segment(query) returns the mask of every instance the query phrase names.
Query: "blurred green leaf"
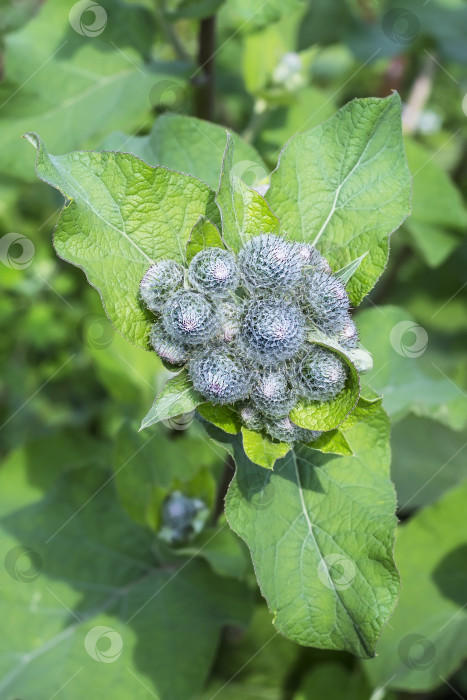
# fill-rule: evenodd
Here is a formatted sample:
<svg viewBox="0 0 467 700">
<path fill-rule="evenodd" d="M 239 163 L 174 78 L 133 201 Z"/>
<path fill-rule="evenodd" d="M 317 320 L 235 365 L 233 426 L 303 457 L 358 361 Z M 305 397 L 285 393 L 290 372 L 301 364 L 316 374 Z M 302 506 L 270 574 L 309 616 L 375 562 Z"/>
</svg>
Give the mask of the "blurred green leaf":
<svg viewBox="0 0 467 700">
<path fill-rule="evenodd" d="M 215 438 L 228 446 L 236 461 L 237 471 L 226 498 L 226 514 L 231 526 L 247 543 L 251 552 L 260 587 L 274 616 L 275 625 L 282 634 L 300 644 L 332 649 L 344 649 L 363 657 L 373 656 L 376 641 L 396 602 L 398 591 L 398 575 L 392 560 L 395 498 L 389 475 L 388 419 L 381 409 L 364 423 L 355 425 L 346 436 L 356 457 L 332 457 L 302 446 L 278 462 L 273 472 L 253 465 L 245 456 L 239 438 L 219 435 Z"/>
<path fill-rule="evenodd" d="M 369 98 L 350 102 L 322 125 L 308 132 L 294 136 L 281 153 L 278 167 L 271 176 L 271 185 L 266 195 L 267 200 L 281 221 L 284 232 L 295 240 L 306 241 L 317 246 L 329 261 L 334 270 L 340 269 L 357 257 L 368 253 L 350 281 L 347 290 L 353 304 L 358 304 L 371 289 L 386 266 L 389 235 L 398 228 L 409 212 L 410 188 L 410 175 L 406 164 L 401 133 L 400 98 L 396 94 L 386 99 Z"/>
<path fill-rule="evenodd" d="M 146 348 L 151 316 L 140 304 L 138 293 L 140 281 L 148 267 L 158 258 L 167 257 L 183 262 L 185 258 L 185 246 L 193 227 L 201 215 L 216 216 L 212 190 L 198 180 L 160 167 L 152 168 L 132 155 L 121 153 L 79 152 L 62 156 L 51 156 L 37 136 L 30 135 L 31 142 L 38 148 L 36 168 L 39 177 L 62 192 L 71 202 L 63 207 L 54 238 L 54 245 L 59 256 L 83 269 L 89 281 L 101 294 L 105 308 L 112 322 L 128 341 Z"/>
<path fill-rule="evenodd" d="M 465 657 L 467 628 L 467 618 L 465 608 L 467 604 L 467 542 L 465 532 L 465 506 L 467 495 L 467 483 L 445 494 L 440 501 L 423 509 L 406 524 L 401 526 L 396 544 L 395 556 L 403 584 L 397 608 L 377 645 L 378 657 L 365 664 L 365 669 L 374 687 L 387 687 L 414 691 L 426 691 L 441 685 L 460 664 Z"/>
</svg>

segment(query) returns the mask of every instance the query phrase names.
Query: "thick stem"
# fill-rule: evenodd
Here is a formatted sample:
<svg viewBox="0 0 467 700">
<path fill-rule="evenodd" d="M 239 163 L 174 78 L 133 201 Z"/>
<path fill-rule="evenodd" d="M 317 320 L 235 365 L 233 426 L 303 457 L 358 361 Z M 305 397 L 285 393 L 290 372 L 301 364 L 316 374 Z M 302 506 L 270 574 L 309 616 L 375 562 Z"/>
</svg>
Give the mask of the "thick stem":
<svg viewBox="0 0 467 700">
<path fill-rule="evenodd" d="M 206 120 L 213 121 L 214 117 L 214 65 L 215 43 L 215 15 L 202 20 L 200 25 L 199 34 L 198 69 L 193 77 L 193 82 L 195 86 L 195 113 L 198 117 Z"/>
</svg>

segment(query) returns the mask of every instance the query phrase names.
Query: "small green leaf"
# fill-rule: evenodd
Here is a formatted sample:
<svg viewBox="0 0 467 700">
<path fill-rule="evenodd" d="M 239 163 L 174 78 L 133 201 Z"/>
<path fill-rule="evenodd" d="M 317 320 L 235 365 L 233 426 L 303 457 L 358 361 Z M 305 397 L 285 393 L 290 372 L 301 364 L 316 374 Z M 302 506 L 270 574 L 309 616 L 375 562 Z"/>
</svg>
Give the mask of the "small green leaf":
<svg viewBox="0 0 467 700">
<path fill-rule="evenodd" d="M 250 549 L 260 587 L 274 616 L 274 624 L 281 633 L 299 644 L 348 651 L 362 657 L 373 657 L 375 644 L 397 601 L 399 580 L 392 556 L 395 524 L 395 493 L 389 477 L 389 420 L 381 408 L 365 422 L 356 424 L 345 435 L 355 456 L 328 456 L 305 446 L 292 450 L 276 464 L 274 471 L 263 469 L 253 464 L 245 455 L 239 436 L 223 438 L 233 452 L 237 469 L 226 499 L 226 514 L 231 526 L 246 542 Z"/>
<path fill-rule="evenodd" d="M 204 401 L 203 397 L 195 391 L 189 378 L 186 370 L 182 370 L 181 372 L 168 380 L 157 396 L 150 410 L 143 420 L 141 424 L 140 430 L 150 426 L 160 421 L 192 411 L 201 403 Z"/>
<path fill-rule="evenodd" d="M 241 424 L 235 411 L 227 406 L 215 406 L 210 403 L 203 403 L 197 407 L 197 411 L 201 416 L 202 418 L 230 434 L 235 434 L 241 431 Z"/>
<path fill-rule="evenodd" d="M 261 433 L 242 427 L 241 430 L 243 441 L 243 448 L 247 457 L 255 464 L 268 469 L 273 469 L 277 460 L 283 457 L 290 451 L 291 447 L 288 443 L 275 442 Z"/>
<path fill-rule="evenodd" d="M 329 261 L 334 271 L 341 269 L 364 253 L 368 253 L 349 282 L 348 290 L 351 301 L 356 306 L 371 289 L 387 264 L 389 235 L 400 226 L 410 210 L 410 174 L 406 163 L 401 132 L 400 98 L 396 93 L 385 99 L 370 98 L 353 100 L 321 125 L 307 132 L 294 136 L 281 153 L 278 166 L 271 176 L 271 184 L 266 197 L 274 212 L 281 220 L 283 230 L 291 239 L 309 242 L 316 246 Z"/>
<path fill-rule="evenodd" d="M 69 201 L 63 209 L 55 231 L 54 244 L 59 256 L 84 270 L 90 283 L 100 292 L 106 311 L 114 325 L 125 338 L 136 345 L 146 348 L 152 316 L 141 307 L 138 295 L 140 281 L 148 267 L 159 258 L 166 257 L 185 262 L 185 246 L 193 227 L 202 215 L 217 217 L 213 193 L 207 185 L 191 177 L 159 167 L 153 168 L 131 154 L 104 152 L 77 152 L 62 156 L 53 156 L 48 153 L 37 135 L 29 134 L 28 138 L 38 150 L 36 168 L 39 177 L 60 191 Z"/>
<path fill-rule="evenodd" d="M 339 349 L 331 348 L 348 366 L 348 377 L 344 388 L 333 400 L 325 402 L 301 400 L 292 411 L 290 415 L 292 421 L 298 426 L 311 430 L 329 431 L 335 428 L 341 424 L 356 406 L 360 392 L 360 385 L 358 373 L 352 362 Z M 333 347 L 321 342 L 317 344 L 328 349 Z"/>
<path fill-rule="evenodd" d="M 200 217 L 200 218 L 191 231 L 190 237 L 186 245 L 186 260 L 187 264 L 190 263 L 194 256 L 203 249 L 209 247 L 214 247 L 223 248 L 225 247 L 218 229 L 213 223 L 204 217 Z"/>
<path fill-rule="evenodd" d="M 354 274 L 368 253 L 368 251 L 359 257 L 352 261 L 336 272 L 335 271 L 334 276 L 340 280 L 342 284 L 346 285 Z"/>
<path fill-rule="evenodd" d="M 311 447 L 325 453 L 329 453 L 346 456 L 354 455 L 353 454 L 352 450 L 343 432 L 339 429 L 334 429 L 323 433 L 317 440 L 310 444 Z"/>
<path fill-rule="evenodd" d="M 262 232 L 278 233 L 280 222 L 270 209 L 264 198 L 257 192 L 249 187 L 233 173 L 233 158 L 234 146 L 232 136 L 228 134 L 219 189 L 215 198 L 221 212 L 223 235 L 224 241 L 235 253 L 252 237 Z"/>
</svg>

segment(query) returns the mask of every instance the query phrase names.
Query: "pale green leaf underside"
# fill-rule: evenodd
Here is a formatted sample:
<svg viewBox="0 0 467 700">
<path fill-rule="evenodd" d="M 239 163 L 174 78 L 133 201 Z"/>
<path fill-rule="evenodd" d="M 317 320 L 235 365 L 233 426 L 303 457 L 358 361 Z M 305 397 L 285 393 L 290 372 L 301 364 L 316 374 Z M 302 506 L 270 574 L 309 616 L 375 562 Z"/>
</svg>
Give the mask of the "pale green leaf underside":
<svg viewBox="0 0 467 700">
<path fill-rule="evenodd" d="M 180 262 L 185 262 L 185 247 L 193 227 L 201 216 L 218 217 L 212 192 L 207 185 L 194 178 L 160 167 L 152 168 L 134 156 L 122 153 L 98 152 L 77 152 L 61 156 L 51 156 L 36 135 L 29 135 L 29 139 L 38 149 L 36 167 L 38 176 L 59 190 L 70 201 L 63 209 L 55 231 L 54 244 L 59 256 L 84 270 L 89 282 L 100 292 L 106 311 L 115 327 L 131 342 L 145 348 L 152 316 L 145 311 L 138 298 L 138 289 L 142 276 L 153 261 L 166 256 Z"/>
<path fill-rule="evenodd" d="M 234 145 L 230 134 L 228 134 L 219 189 L 215 198 L 221 213 L 224 242 L 236 253 L 252 237 L 263 232 L 278 233 L 279 229 L 279 220 L 272 212 L 265 200 L 259 193 L 249 187 L 234 174 L 233 163 L 233 153 Z"/>
<path fill-rule="evenodd" d="M 204 217 L 201 217 L 192 229 L 189 240 L 186 245 L 186 261 L 188 265 L 196 254 L 205 248 L 212 247 L 224 248 L 224 245 L 218 229 L 213 223 Z"/>
<path fill-rule="evenodd" d="M 255 464 L 268 469 L 273 469 L 277 460 L 285 456 L 291 448 L 290 444 L 272 441 L 269 437 L 258 432 L 249 430 L 243 426 L 241 430 L 243 441 L 243 448 L 247 457 Z"/>
<path fill-rule="evenodd" d="M 324 455 L 305 446 L 298 447 L 277 463 L 273 472 L 251 464 L 244 454 L 239 436 L 223 438 L 229 442 L 238 467 L 226 500 L 226 512 L 230 525 L 246 542 L 250 548 L 259 584 L 273 614 L 276 627 L 284 635 L 300 644 L 332 649 L 344 649 L 363 657 L 373 656 L 377 639 L 395 604 L 399 586 L 398 576 L 392 557 L 395 523 L 395 493 L 389 478 L 389 422 L 381 408 L 364 423 L 355 425 L 345 434 L 355 456 L 347 457 Z"/>
<path fill-rule="evenodd" d="M 316 245 L 329 261 L 334 271 L 340 269 L 367 251 L 367 255 L 349 282 L 348 290 L 352 303 L 357 305 L 373 286 L 386 265 L 388 253 L 388 236 L 397 229 L 409 213 L 411 186 L 401 133 L 400 102 L 398 94 L 384 99 L 372 98 L 354 100 L 317 128 L 293 137 L 281 153 L 278 167 L 271 176 L 271 185 L 266 195 L 267 200 L 276 215 L 280 218 L 283 230 L 289 237 Z"/>
<path fill-rule="evenodd" d="M 400 598 L 390 625 L 385 629 L 377 646 L 378 657 L 364 666 L 374 686 L 386 686 L 416 692 L 428 691 L 442 684 L 443 680 L 449 678 L 465 657 L 467 628 L 466 594 L 467 586 L 467 577 L 465 523 L 465 505 L 467 497 L 467 482 L 446 493 L 442 499 L 420 511 L 406 524 L 400 528 L 396 544 L 395 555 L 403 583 Z"/>
<path fill-rule="evenodd" d="M 170 378 L 165 384 L 157 396 L 150 410 L 141 423 L 141 429 L 147 428 L 155 423 L 192 411 L 204 401 L 203 397 L 194 389 L 190 379 L 186 370 L 182 370 L 180 373 Z"/>
</svg>

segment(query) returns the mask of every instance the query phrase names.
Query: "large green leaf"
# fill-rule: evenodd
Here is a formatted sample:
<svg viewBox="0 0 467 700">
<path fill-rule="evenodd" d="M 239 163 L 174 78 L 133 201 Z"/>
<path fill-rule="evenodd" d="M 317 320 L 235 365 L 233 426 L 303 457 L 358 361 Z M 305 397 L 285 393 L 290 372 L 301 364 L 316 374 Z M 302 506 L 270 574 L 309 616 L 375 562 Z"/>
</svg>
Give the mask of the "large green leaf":
<svg viewBox="0 0 467 700">
<path fill-rule="evenodd" d="M 130 341 L 146 348 L 152 315 L 144 310 L 138 298 L 139 283 L 146 269 L 158 258 L 167 257 L 183 262 L 185 258 L 185 247 L 193 227 L 201 216 L 218 219 L 212 192 L 205 184 L 194 178 L 160 167 L 153 168 L 131 154 L 77 152 L 63 156 L 51 156 L 37 136 L 29 134 L 29 139 L 38 148 L 36 169 L 39 177 L 61 191 L 70 202 L 63 208 L 54 236 L 54 245 L 59 256 L 83 269 L 89 281 L 101 294 L 105 309 L 115 327 Z"/>
<path fill-rule="evenodd" d="M 388 254 L 388 236 L 399 227 L 409 213 L 410 177 L 405 158 L 401 133 L 400 102 L 398 94 L 384 99 L 371 98 L 352 101 L 320 126 L 292 138 L 281 153 L 278 167 L 271 176 L 271 185 L 265 197 L 280 220 L 284 230 L 291 238 L 312 243 L 324 254 L 336 271 L 363 254 L 367 255 L 349 283 L 348 292 L 353 303 L 357 304 L 374 285 L 386 265 Z"/>
<path fill-rule="evenodd" d="M 390 625 L 385 629 L 377 647 L 378 657 L 364 665 L 374 686 L 399 688 L 414 691 L 425 691 L 442 684 L 460 664 L 466 653 L 467 627 L 467 540 L 465 528 L 465 507 L 467 496 L 467 483 L 447 494 L 438 502 L 417 513 L 407 524 L 401 527 L 396 544 L 395 555 L 403 583 L 400 599 Z"/>
<path fill-rule="evenodd" d="M 172 65 L 160 63 L 153 70 L 143 63 L 141 53 L 147 54 L 154 38 L 154 25 L 150 11 L 141 6 L 109 0 L 93 4 L 97 14 L 67 0 L 48 0 L 33 19 L 17 32 L 8 36 L 6 40 L 4 64 L 8 82 L 1 91 L 2 127 L 0 138 L 0 171 L 34 181 L 33 157 L 20 137 L 27 131 L 39 131 L 54 152 L 63 152 L 89 145 L 95 145 L 109 129 L 135 129 L 149 113 L 152 90 L 163 83 L 186 85 L 186 79 L 174 74 Z M 88 24 L 94 28 L 94 34 L 86 34 Z M 71 24 L 70 13 L 75 27 Z"/>
<path fill-rule="evenodd" d="M 279 220 L 272 212 L 265 200 L 257 191 L 248 187 L 235 173 L 233 163 L 234 143 L 229 133 L 224 156 L 220 185 L 216 197 L 216 201 L 221 212 L 223 235 L 224 240 L 235 253 L 252 237 L 264 232 L 278 233 L 279 227 Z"/>
<path fill-rule="evenodd" d="M 467 421 L 467 406 L 462 389 L 440 371 L 436 363 L 430 362 L 429 336 L 426 330 L 414 321 L 410 314 L 403 309 L 393 306 L 384 306 L 377 309 L 365 310 L 358 314 L 358 325 L 363 345 L 370 350 L 374 358 L 374 369 L 365 375 L 365 383 L 378 393 L 384 395 L 384 406 L 394 421 L 402 418 L 409 412 L 437 420 L 455 429 L 463 428 Z"/>
<path fill-rule="evenodd" d="M 37 700 L 47 700 L 60 693 L 69 700 L 92 696 L 105 697 L 145 699 L 152 694 L 162 700 L 185 700 L 201 691 L 215 655 L 223 623 L 246 624 L 249 612 L 248 590 L 237 581 L 223 576 L 221 580 L 200 559 L 173 558 L 161 563 L 155 558 L 152 534 L 127 518 L 115 499 L 110 474 L 88 460 L 88 466 L 67 471 L 43 497 L 28 485 L 29 478 L 44 479 L 50 466 L 48 460 L 36 465 L 35 474 L 30 476 L 28 469 L 4 468 L 0 474 L 2 519 L 0 530 L 1 547 L 5 561 L 0 576 L 2 620 L 9 633 L 0 640 L 0 695 L 5 699 L 33 697 Z M 5 485 L 14 482 L 16 494 L 12 500 L 5 494 Z"/>
<path fill-rule="evenodd" d="M 104 149 L 130 152 L 154 166 L 159 165 L 192 175 L 207 183 L 215 191 L 219 184 L 223 155 L 226 143 L 226 130 L 221 126 L 189 116 L 166 114 L 156 120 L 150 133 L 145 136 L 131 136 L 116 132 L 105 138 L 103 145 Z M 257 151 L 251 146 L 243 141 L 237 134 L 231 132 L 231 137 L 235 145 L 234 170 L 237 176 L 242 178 L 248 185 L 252 185 L 267 176 L 266 167 Z"/>
<path fill-rule="evenodd" d="M 274 472 L 256 466 L 246 458 L 238 436 L 230 437 L 217 431 L 214 437 L 228 446 L 235 458 L 237 470 L 226 500 L 226 512 L 230 525 L 246 542 L 250 548 L 260 587 L 274 616 L 275 625 L 282 634 L 301 644 L 333 649 L 344 649 L 363 657 L 372 656 L 377 639 L 395 604 L 398 592 L 398 575 L 392 559 L 395 519 L 395 495 L 389 476 L 388 420 L 381 408 L 364 423 L 357 423 L 346 435 L 355 457 L 326 456 L 303 445 L 276 463 Z"/>
</svg>

